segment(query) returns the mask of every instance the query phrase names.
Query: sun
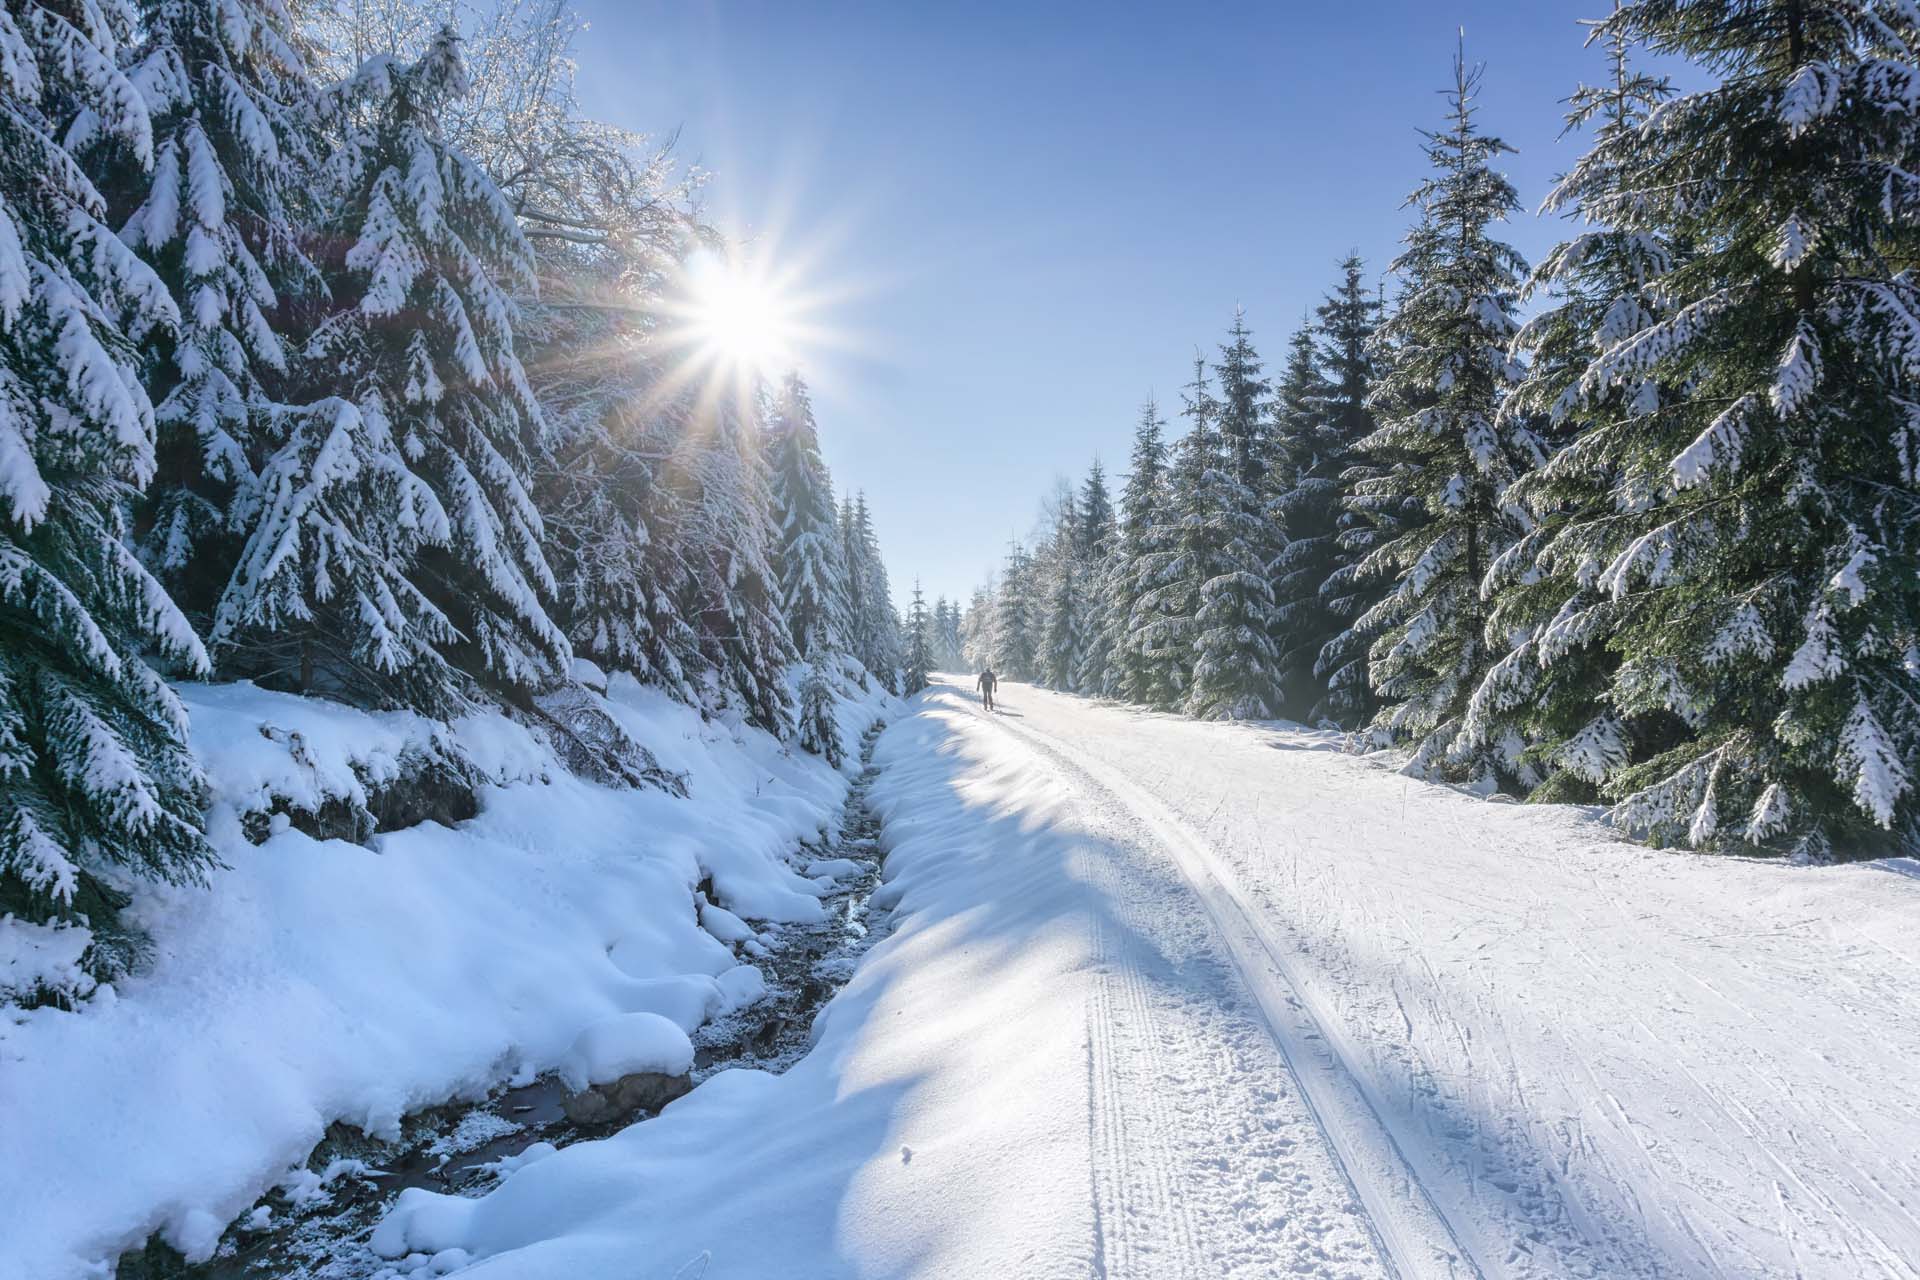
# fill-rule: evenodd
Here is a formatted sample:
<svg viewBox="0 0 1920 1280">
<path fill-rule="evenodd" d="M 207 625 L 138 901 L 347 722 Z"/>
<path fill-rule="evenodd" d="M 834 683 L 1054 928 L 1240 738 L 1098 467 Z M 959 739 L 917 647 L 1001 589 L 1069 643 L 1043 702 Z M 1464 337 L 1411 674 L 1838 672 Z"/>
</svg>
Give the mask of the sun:
<svg viewBox="0 0 1920 1280">
<path fill-rule="evenodd" d="M 704 361 L 742 376 L 770 378 L 794 365 L 797 330 L 793 308 L 775 282 L 746 263 L 704 250 L 693 254 L 686 263 L 688 336 Z"/>
</svg>

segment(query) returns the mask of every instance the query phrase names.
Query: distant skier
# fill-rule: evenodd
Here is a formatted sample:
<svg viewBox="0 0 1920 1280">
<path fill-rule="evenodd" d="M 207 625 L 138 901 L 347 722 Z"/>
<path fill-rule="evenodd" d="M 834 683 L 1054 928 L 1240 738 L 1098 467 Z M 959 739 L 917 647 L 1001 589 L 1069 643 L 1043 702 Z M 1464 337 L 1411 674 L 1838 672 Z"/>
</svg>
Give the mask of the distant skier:
<svg viewBox="0 0 1920 1280">
<path fill-rule="evenodd" d="M 984 710 L 990 712 L 994 710 L 994 694 L 998 682 L 996 674 L 990 666 L 981 672 L 978 678 L 977 685 L 981 693 Z"/>
</svg>

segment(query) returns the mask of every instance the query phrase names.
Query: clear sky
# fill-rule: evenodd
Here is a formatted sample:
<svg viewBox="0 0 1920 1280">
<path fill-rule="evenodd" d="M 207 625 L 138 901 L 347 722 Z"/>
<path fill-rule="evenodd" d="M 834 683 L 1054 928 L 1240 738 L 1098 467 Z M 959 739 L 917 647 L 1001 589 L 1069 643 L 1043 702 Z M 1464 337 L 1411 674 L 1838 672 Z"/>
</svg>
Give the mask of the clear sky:
<svg viewBox="0 0 1920 1280">
<path fill-rule="evenodd" d="M 824 0 L 580 0 L 591 25 L 579 51 L 581 96 L 592 114 L 658 136 L 679 129 L 678 155 L 712 172 L 703 205 L 723 229 L 749 236 L 816 301 L 808 320 L 832 337 L 803 352 L 828 460 L 840 488 L 866 490 L 899 598 L 919 576 L 929 595 L 963 596 L 997 561 L 1010 535 L 1025 536 L 1055 475 L 1079 476 L 1095 453 L 1120 473 L 1141 400 L 1152 391 L 1171 415 L 1197 344 L 1211 356 L 1238 303 L 1271 371 L 1290 331 L 1333 280 L 1335 261 L 1352 247 L 1383 268 L 1408 222 L 1401 202 L 1425 169 L 1415 129 L 1438 125 L 1457 28 L 1464 27 L 1468 58 L 1487 62 L 1480 122 L 1521 150 L 1506 166 L 1530 211 L 1579 151 L 1578 139 L 1559 139 L 1564 97 L 1605 68 L 1575 20 L 1606 11 L 1606 0 L 1273 0 L 1262 3 L 831 3 Z M 1563 224 L 1526 216 L 1509 237 L 1532 259 L 1560 237 Z"/>
</svg>

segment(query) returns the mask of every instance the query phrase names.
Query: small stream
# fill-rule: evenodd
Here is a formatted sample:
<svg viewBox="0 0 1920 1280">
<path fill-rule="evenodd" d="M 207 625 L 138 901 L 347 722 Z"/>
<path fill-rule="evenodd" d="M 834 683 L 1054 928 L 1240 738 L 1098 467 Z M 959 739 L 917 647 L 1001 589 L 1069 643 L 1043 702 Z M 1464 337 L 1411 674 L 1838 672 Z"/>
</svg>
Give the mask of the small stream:
<svg viewBox="0 0 1920 1280">
<path fill-rule="evenodd" d="M 441 1274 L 432 1266 L 417 1270 L 376 1257 L 367 1245 L 372 1230 L 401 1191 L 414 1186 L 473 1198 L 484 1194 L 521 1163 L 535 1143 L 558 1147 L 602 1137 L 649 1118 L 650 1112 L 598 1126 L 574 1123 L 562 1109 L 570 1091 L 556 1076 L 544 1075 L 522 1086 L 497 1088 L 482 1100 L 447 1103 L 406 1116 L 398 1141 L 382 1141 L 340 1122 L 332 1125 L 305 1164 L 229 1227 L 212 1259 L 192 1264 L 158 1238 L 118 1259 L 117 1280 L 263 1280 L 267 1277 L 312 1280 L 373 1280 L 381 1276 Z M 765 974 L 768 995 L 753 1005 L 710 1022 L 694 1033 L 693 1083 L 735 1066 L 782 1073 L 807 1052 L 812 1017 L 850 977 L 860 956 L 884 933 L 884 922 L 869 919 L 868 900 L 880 877 L 879 822 L 868 806 L 874 745 L 884 725 L 877 721 L 862 737 L 861 766 L 843 809 L 838 840 L 802 845 L 798 861 L 841 857 L 861 864 L 863 872 L 842 881 L 838 892 L 822 900 L 828 916 L 820 924 L 777 927 L 764 954 L 741 956 Z"/>
</svg>

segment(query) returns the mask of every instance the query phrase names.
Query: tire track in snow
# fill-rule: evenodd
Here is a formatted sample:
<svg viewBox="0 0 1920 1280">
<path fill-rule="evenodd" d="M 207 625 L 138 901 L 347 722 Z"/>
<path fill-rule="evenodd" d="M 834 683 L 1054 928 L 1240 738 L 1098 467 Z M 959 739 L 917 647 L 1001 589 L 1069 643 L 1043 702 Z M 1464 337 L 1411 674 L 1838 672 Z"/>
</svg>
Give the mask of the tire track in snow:
<svg viewBox="0 0 1920 1280">
<path fill-rule="evenodd" d="M 991 721 L 1046 759 L 1092 798 L 1106 798 L 1105 813 L 1124 817 L 1175 865 L 1257 1005 L 1316 1128 L 1361 1207 L 1383 1258 L 1401 1280 L 1483 1278 L 1489 1271 L 1471 1254 L 1408 1158 L 1373 1088 L 1353 1064 L 1354 1055 L 1338 1022 L 1317 1009 L 1310 995 L 1292 978 L 1284 952 L 1268 938 L 1205 842 L 1179 818 L 1116 771 L 1037 730 L 996 715 Z M 1111 1240 L 1115 1222 L 1107 1216 L 1106 1230 Z"/>
</svg>

